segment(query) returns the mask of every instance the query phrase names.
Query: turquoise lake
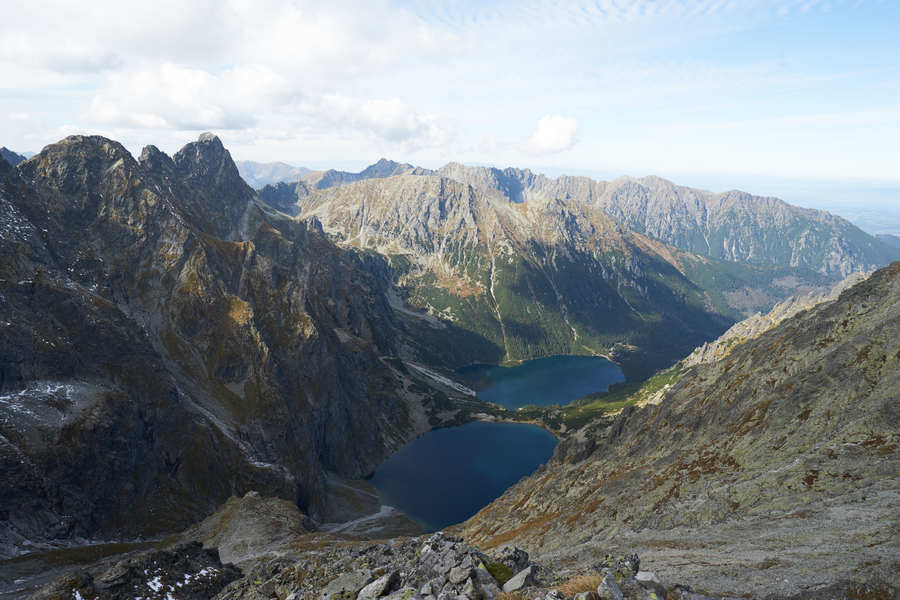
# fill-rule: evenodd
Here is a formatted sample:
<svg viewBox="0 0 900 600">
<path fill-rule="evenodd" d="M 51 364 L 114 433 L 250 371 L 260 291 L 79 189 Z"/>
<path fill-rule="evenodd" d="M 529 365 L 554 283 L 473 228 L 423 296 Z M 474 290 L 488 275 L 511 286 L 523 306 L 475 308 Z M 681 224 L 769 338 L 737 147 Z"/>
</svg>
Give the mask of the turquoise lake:
<svg viewBox="0 0 900 600">
<path fill-rule="evenodd" d="M 551 457 L 557 443 L 553 435 L 537 426 L 521 424 L 474 422 L 460 426 L 431 430 L 393 454 L 370 478 L 383 504 L 395 507 L 423 525 L 430 532 L 464 521 L 499 496 L 509 487 L 525 476 L 530 474 Z"/>
<path fill-rule="evenodd" d="M 473 365 L 456 371 L 477 390 L 479 399 L 515 409 L 528 405 L 566 405 L 581 397 L 594 392 L 606 391 L 611 384 L 625 381 L 624 375 L 617 365 L 602 357 L 584 356 L 555 356 L 522 362 L 516 366 Z"/>
</svg>

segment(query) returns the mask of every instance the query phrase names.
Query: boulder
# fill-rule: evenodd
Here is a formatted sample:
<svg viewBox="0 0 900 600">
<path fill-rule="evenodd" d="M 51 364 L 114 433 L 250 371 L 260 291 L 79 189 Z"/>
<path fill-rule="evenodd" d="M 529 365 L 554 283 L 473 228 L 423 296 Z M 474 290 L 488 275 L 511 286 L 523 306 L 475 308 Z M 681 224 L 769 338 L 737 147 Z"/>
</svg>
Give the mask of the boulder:
<svg viewBox="0 0 900 600">
<path fill-rule="evenodd" d="M 517 573 L 503 585 L 503 592 L 510 593 L 519 590 L 526 586 L 534 583 L 534 566 L 528 566 Z M 621 598 L 616 600 L 622 600 Z"/>
<path fill-rule="evenodd" d="M 473 575 L 473 570 L 471 566 L 468 567 L 458 566 L 453 568 L 452 568 L 449 574 L 449 581 L 454 584 L 458 585 L 463 583 Z"/>
<path fill-rule="evenodd" d="M 495 558 L 495 560 L 509 567 L 513 573 L 517 573 L 526 568 L 529 563 L 529 557 L 528 553 L 514 546 L 506 545 L 499 548 L 498 553 Z"/>
<path fill-rule="evenodd" d="M 597 594 L 600 596 L 601 600 L 624 600 L 623 593 L 617 584 L 613 575 L 607 574 L 597 589 Z"/>
<path fill-rule="evenodd" d="M 636 574 L 635 579 L 643 588 L 651 592 L 655 593 L 659 600 L 666 600 L 668 593 L 668 591 L 653 572 L 645 571 L 641 571 Z"/>
<path fill-rule="evenodd" d="M 372 581 L 372 572 L 368 570 L 359 570 L 342 574 L 323 588 L 321 594 L 322 600 L 332 600 L 332 598 L 342 598 L 347 597 L 354 598 L 366 585 Z"/>
<path fill-rule="evenodd" d="M 357 600 L 372 600 L 385 595 L 394 587 L 399 583 L 399 575 L 397 571 L 391 571 L 391 572 L 379 578 L 362 588 L 357 597 Z"/>
</svg>

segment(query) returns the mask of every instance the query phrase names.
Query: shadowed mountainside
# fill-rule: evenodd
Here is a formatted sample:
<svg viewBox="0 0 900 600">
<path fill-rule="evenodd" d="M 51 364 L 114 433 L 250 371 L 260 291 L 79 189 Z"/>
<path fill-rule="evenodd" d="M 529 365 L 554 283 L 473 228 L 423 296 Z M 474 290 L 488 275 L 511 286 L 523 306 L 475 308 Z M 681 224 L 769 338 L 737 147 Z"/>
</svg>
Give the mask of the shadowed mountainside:
<svg viewBox="0 0 900 600">
<path fill-rule="evenodd" d="M 170 531 L 204 517 L 231 495 L 253 489 L 291 499 L 315 517 L 323 510 L 326 470 L 353 477 L 365 475 L 402 443 L 427 428 L 420 392 L 407 392 L 408 378 L 389 360 L 399 352 L 394 313 L 386 298 L 390 271 L 381 259 L 335 248 L 314 220 L 296 222 L 258 202 L 217 137 L 205 134 L 170 158 L 151 146 L 136 161 L 120 144 L 100 137 L 70 136 L 14 169 L 0 161 L 0 278 L 0 507 L 3 550 L 56 538 L 118 538 Z"/>
</svg>

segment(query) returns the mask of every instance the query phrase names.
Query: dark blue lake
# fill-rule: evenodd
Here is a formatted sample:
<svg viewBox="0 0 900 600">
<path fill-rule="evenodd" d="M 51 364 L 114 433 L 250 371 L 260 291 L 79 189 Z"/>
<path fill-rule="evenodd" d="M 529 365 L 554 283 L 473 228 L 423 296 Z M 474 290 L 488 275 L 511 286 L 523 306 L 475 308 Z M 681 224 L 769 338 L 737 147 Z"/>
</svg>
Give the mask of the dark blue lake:
<svg viewBox="0 0 900 600">
<path fill-rule="evenodd" d="M 515 409 L 528 405 L 566 405 L 581 397 L 594 392 L 606 391 L 611 384 L 624 381 L 624 375 L 617 365 L 602 357 L 584 356 L 554 356 L 522 362 L 515 366 L 473 365 L 459 369 L 458 373 L 477 389 L 479 399 Z"/>
<path fill-rule="evenodd" d="M 394 454 L 371 476 L 370 481 L 378 491 L 382 503 L 397 508 L 432 531 L 464 521 L 503 493 L 507 488 L 535 470 L 550 458 L 557 443 L 553 435 L 536 426 L 520 424 L 475 422 L 460 426 L 429 431 Z"/>
</svg>

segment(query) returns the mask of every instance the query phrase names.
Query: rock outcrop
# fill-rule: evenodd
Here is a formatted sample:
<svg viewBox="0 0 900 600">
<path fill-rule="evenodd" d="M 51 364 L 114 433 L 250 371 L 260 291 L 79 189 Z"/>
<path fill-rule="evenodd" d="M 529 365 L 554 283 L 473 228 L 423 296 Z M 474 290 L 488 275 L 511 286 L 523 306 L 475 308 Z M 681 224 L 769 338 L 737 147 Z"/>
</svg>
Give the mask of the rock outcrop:
<svg viewBox="0 0 900 600">
<path fill-rule="evenodd" d="M 154 551 L 116 563 L 113 567 L 94 575 L 87 571 L 76 571 L 60 578 L 30 596 L 35 600 L 70 600 L 74 599 L 119 600 L 142 598 L 149 600 L 207 600 L 213 597 L 229 584 L 241 577 L 241 571 L 229 563 L 223 565 L 216 550 L 203 549 L 200 543 L 194 542 L 177 547 L 170 551 Z"/>
</svg>

